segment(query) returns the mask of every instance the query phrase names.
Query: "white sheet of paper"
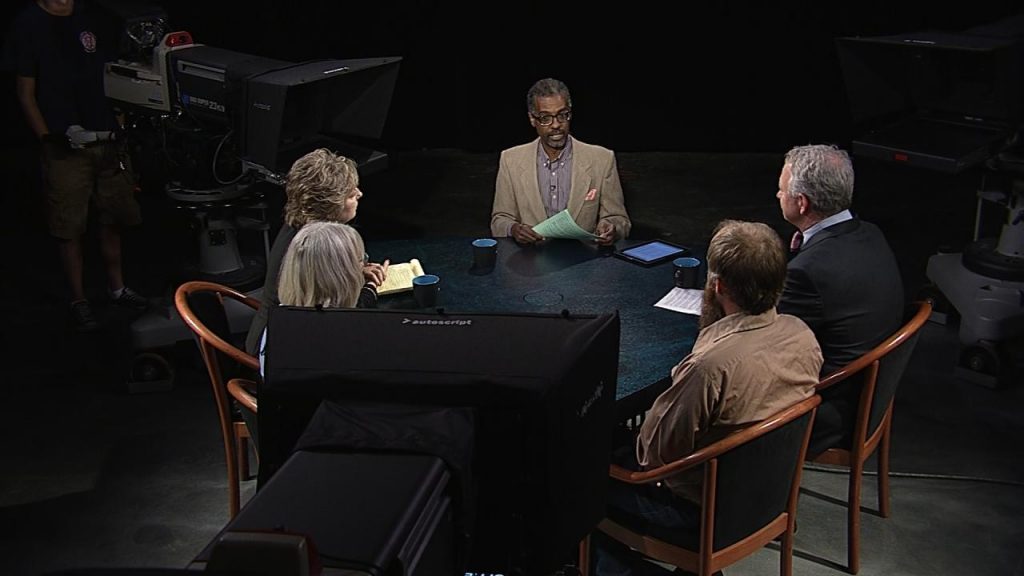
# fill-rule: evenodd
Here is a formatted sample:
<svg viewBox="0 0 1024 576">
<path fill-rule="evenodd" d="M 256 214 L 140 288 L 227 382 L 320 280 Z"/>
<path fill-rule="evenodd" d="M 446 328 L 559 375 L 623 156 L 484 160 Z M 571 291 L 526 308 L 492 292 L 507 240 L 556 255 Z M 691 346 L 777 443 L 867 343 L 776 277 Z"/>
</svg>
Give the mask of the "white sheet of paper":
<svg viewBox="0 0 1024 576">
<path fill-rule="evenodd" d="M 578 226 L 569 214 L 567 209 L 566 209 L 533 226 L 533 230 L 538 234 L 546 238 L 556 238 L 586 240 L 596 238 L 596 235 L 589 233 Z"/>
<path fill-rule="evenodd" d="M 701 311 L 703 290 L 694 289 L 684 289 L 676 287 L 671 290 L 661 299 L 654 306 L 687 314 L 698 315 L 699 317 Z"/>
</svg>

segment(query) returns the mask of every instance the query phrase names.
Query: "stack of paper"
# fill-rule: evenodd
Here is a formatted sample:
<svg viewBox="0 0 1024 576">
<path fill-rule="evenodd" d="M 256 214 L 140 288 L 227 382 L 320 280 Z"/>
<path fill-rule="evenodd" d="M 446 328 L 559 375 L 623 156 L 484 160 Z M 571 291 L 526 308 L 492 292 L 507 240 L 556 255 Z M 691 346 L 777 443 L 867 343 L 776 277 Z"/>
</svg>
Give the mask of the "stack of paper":
<svg viewBox="0 0 1024 576">
<path fill-rule="evenodd" d="M 676 287 L 669 292 L 654 305 L 658 307 L 687 314 L 700 315 L 701 311 L 703 295 L 703 291 L 695 289 L 684 289 Z"/>
<path fill-rule="evenodd" d="M 389 265 L 385 282 L 376 290 L 379 296 L 412 290 L 412 280 L 417 276 L 423 275 L 424 271 L 418 259 L 412 259 L 408 262 Z"/>
<path fill-rule="evenodd" d="M 558 213 L 532 227 L 534 232 L 546 238 L 554 238 L 588 240 L 595 239 L 597 236 L 580 228 L 569 214 L 567 208 Z"/>
</svg>

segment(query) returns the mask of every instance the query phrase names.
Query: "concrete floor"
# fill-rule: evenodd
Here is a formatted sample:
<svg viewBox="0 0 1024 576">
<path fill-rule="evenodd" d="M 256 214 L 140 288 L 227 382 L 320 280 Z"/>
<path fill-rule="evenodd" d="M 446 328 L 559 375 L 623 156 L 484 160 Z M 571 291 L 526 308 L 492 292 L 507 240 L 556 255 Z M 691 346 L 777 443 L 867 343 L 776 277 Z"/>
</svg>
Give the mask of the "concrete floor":
<svg viewBox="0 0 1024 576">
<path fill-rule="evenodd" d="M 3 230 L 0 297 L 5 327 L 0 334 L 6 372 L 0 396 L 0 575 L 31 575 L 78 567 L 185 567 L 228 520 L 223 456 L 211 394 L 194 345 L 189 339 L 157 351 L 174 363 L 174 389 L 145 395 L 125 392 L 133 355 L 127 326 L 133 318 L 102 308 L 107 327 L 99 335 L 83 336 L 69 332 L 56 253 L 40 226 L 41 207 L 31 194 L 30 161 L 15 155 L 3 160 L 8 173 L 20 174 L 3 198 L 4 213 L 23 215 Z M 892 457 L 892 518 L 877 517 L 873 477 L 865 485 L 860 574 L 897 576 L 943 574 L 1024 576 L 1024 389 L 1019 380 L 997 389 L 966 382 L 955 370 L 959 348 L 955 313 L 948 324 L 927 324 L 896 400 Z M 703 243 L 716 222 L 723 217 L 762 220 L 788 235 L 774 196 L 781 154 L 718 155 L 622 152 L 618 161 L 637 238 L 659 237 Z M 486 235 L 497 155 L 437 150 L 395 155 L 387 172 L 365 177 L 358 224 L 366 238 Z M 910 298 L 925 285 L 924 262 L 941 246 L 962 244 L 972 231 L 977 174 L 947 176 L 877 165 L 858 161 L 857 212 L 882 226 L 897 254 Z M 793 574 L 810 576 L 844 574 L 846 475 L 810 466 L 805 469 Z M 186 276 L 179 264 L 189 259 L 188 230 L 157 193 L 144 197 L 148 225 L 126 238 L 129 282 L 165 299 Z M 768 548 L 724 571 L 731 576 L 777 574 L 778 550 Z M 100 296 L 103 281 L 92 278 L 89 292 Z M 255 481 L 248 481 L 242 496 L 252 496 Z M 245 241 L 259 253 L 259 239 Z"/>
</svg>

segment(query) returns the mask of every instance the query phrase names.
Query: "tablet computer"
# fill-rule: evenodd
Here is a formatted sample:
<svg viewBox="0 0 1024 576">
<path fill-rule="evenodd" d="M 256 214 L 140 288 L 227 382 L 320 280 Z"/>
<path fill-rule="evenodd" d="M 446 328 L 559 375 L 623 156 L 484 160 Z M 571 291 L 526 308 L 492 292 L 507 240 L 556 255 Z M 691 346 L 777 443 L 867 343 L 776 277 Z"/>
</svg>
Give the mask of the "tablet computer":
<svg viewBox="0 0 1024 576">
<path fill-rule="evenodd" d="M 652 266 L 688 254 L 689 248 L 661 240 L 652 240 L 615 252 L 615 256 L 643 266 Z"/>
</svg>

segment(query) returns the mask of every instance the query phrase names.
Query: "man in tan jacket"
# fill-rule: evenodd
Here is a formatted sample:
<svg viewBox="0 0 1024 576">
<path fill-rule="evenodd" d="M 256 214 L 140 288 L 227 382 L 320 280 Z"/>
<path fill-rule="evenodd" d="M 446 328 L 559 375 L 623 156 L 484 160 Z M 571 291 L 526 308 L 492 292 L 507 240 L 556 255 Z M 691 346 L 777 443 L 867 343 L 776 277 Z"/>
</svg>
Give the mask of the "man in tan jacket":
<svg viewBox="0 0 1024 576">
<path fill-rule="evenodd" d="M 528 118 L 539 137 L 532 142 L 507 149 L 502 152 L 497 177 L 490 232 L 496 237 L 511 237 L 521 244 L 533 244 L 544 239 L 532 229 L 536 224 L 566 209 L 578 226 L 597 235 L 597 244 L 610 245 L 629 234 L 631 223 L 625 209 L 614 153 L 606 148 L 584 143 L 570 136 L 572 104 L 568 88 L 560 81 L 548 78 L 537 81 L 528 92 Z"/>
</svg>

